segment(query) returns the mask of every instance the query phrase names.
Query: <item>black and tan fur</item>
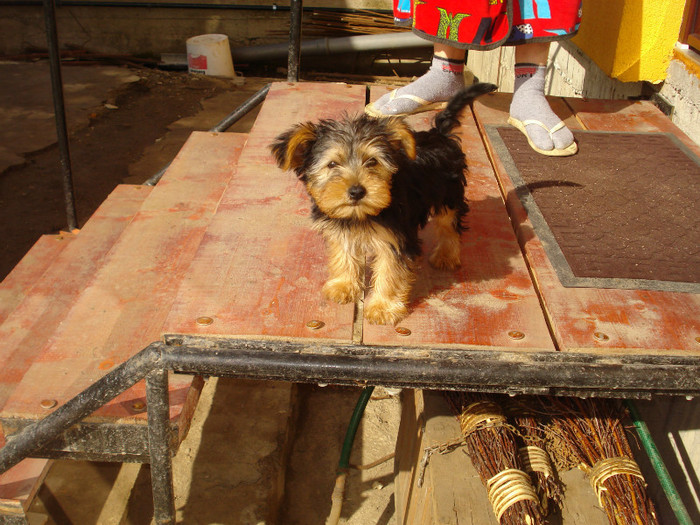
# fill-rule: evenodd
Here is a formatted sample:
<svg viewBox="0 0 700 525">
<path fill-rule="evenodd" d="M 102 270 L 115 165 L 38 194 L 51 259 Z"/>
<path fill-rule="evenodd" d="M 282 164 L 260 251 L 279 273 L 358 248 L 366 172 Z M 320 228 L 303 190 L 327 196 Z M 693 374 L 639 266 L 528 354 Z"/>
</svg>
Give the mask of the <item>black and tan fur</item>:
<svg viewBox="0 0 700 525">
<path fill-rule="evenodd" d="M 364 290 L 363 269 L 366 257 L 370 257 L 372 294 L 364 305 L 365 317 L 374 324 L 395 324 L 407 315 L 407 307 L 421 245 L 418 233 L 431 216 L 436 227 L 437 243 L 428 260 L 436 268 L 453 269 L 460 265 L 460 236 L 468 206 L 465 200 L 466 164 L 459 140 L 453 134 L 461 110 L 477 96 L 494 90 L 496 86 L 489 84 L 476 84 L 458 93 L 436 118 L 431 130 L 416 132 L 402 119 L 393 117 L 377 119 L 364 115 L 297 125 L 277 137 L 271 148 L 279 166 L 286 170 L 293 170 L 306 187 L 311 198 L 313 224 L 323 235 L 327 244 L 329 277 L 322 290 L 326 298 L 341 303 L 353 302 L 360 298 Z"/>
</svg>

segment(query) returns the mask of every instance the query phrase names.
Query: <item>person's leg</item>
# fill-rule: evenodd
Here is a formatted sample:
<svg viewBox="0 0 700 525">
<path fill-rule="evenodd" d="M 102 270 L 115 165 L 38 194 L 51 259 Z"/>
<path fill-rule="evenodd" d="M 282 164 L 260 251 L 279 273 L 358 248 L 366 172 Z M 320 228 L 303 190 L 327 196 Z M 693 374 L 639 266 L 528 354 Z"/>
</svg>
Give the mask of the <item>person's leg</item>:
<svg viewBox="0 0 700 525">
<path fill-rule="evenodd" d="M 546 65 L 548 60 L 549 42 L 524 44 L 516 46 L 515 53 L 515 85 L 513 97 L 510 109 L 510 122 L 526 134 L 533 148 L 543 154 L 556 155 L 570 155 L 576 152 L 577 148 L 571 131 L 563 125 L 557 128 L 561 120 L 552 110 L 544 95 Z M 534 121 L 541 124 L 528 123 Z"/>
<path fill-rule="evenodd" d="M 465 50 L 437 43 L 434 46 L 434 53 L 432 63 L 428 72 L 411 83 L 383 96 L 374 103 L 369 105 L 366 110 L 370 114 L 376 116 L 382 116 L 405 115 L 442 106 L 455 94 L 464 87 L 463 72 L 464 68 Z"/>
<path fill-rule="evenodd" d="M 438 43 L 434 43 L 434 54 L 440 57 L 452 60 L 463 62 L 466 54 L 466 50 Z"/>
</svg>

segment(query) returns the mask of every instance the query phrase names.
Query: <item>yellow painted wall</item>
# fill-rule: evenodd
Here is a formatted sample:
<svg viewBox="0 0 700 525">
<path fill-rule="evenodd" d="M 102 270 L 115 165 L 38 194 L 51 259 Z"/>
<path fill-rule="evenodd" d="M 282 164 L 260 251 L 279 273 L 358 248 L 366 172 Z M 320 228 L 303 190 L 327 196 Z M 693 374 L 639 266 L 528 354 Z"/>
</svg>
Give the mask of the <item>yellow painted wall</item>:
<svg viewBox="0 0 700 525">
<path fill-rule="evenodd" d="M 663 81 L 673 53 L 674 46 L 678 39 L 685 4 L 685 0 L 583 0 L 582 22 L 578 34 L 572 41 L 595 61 L 597 65 L 611 77 L 625 82 L 648 81 L 655 83 Z"/>
</svg>

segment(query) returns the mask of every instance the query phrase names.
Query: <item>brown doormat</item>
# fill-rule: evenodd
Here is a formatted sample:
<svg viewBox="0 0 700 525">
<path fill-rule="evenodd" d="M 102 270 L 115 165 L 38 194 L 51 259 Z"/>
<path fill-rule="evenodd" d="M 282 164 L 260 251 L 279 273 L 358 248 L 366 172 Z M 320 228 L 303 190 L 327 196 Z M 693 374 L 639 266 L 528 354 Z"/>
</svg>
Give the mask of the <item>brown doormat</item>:
<svg viewBox="0 0 700 525">
<path fill-rule="evenodd" d="M 487 132 L 512 181 L 516 191 L 564 286 L 664 290 L 700 293 L 700 159 L 671 134 L 654 133 L 574 132 L 580 152 L 572 157 L 547 157 L 533 152 L 521 132 L 509 127 L 488 127 Z"/>
</svg>

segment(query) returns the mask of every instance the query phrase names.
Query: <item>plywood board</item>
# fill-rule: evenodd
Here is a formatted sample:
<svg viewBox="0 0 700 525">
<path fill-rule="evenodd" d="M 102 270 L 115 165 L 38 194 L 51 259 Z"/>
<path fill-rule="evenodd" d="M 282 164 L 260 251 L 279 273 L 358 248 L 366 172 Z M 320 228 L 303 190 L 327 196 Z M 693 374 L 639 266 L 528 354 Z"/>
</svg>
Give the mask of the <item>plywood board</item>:
<svg viewBox="0 0 700 525">
<path fill-rule="evenodd" d="M 636 290 L 585 288 L 563 288 L 546 254 L 541 239 L 534 235 L 532 226 L 501 161 L 489 145 L 492 156 L 513 223 L 536 281 L 559 348 L 565 351 L 598 351 L 608 354 L 628 354 L 631 350 L 639 355 L 700 355 L 700 345 L 697 338 L 700 333 L 700 299 L 697 294 Z M 685 143 L 689 140 L 648 103 L 620 101 L 586 101 L 571 99 L 569 114 L 559 112 L 570 127 L 583 127 L 596 131 L 671 131 Z M 506 103 L 495 104 L 491 99 L 483 99 L 475 104 L 477 120 L 483 131 L 489 125 L 505 125 L 508 115 Z M 543 158 L 541 162 L 556 162 L 556 158 Z"/>
<path fill-rule="evenodd" d="M 365 87 L 340 84 L 297 84 L 279 83 L 272 86 L 240 158 L 237 176 L 222 197 L 221 202 L 184 281 L 164 328 L 164 333 L 201 335 L 215 337 L 297 338 L 322 339 L 348 342 L 352 340 L 353 305 L 339 305 L 327 302 L 319 293 L 326 276 L 324 246 L 319 234 L 311 230 L 309 199 L 294 174 L 277 169 L 269 147 L 276 136 L 299 122 L 324 118 L 337 118 L 345 112 L 362 111 L 365 97 Z M 321 329 L 310 330 L 305 324 L 311 320 L 321 321 Z M 197 323 L 200 318 L 208 318 L 209 324 Z"/>
<path fill-rule="evenodd" d="M 42 235 L 20 261 L 0 284 L 0 325 L 7 317 L 22 300 L 27 292 L 42 275 L 75 236 L 69 232 L 55 235 Z"/>
<path fill-rule="evenodd" d="M 398 324 L 411 331 L 409 336 L 400 335 L 392 326 L 363 325 L 363 341 L 368 344 L 396 344 L 404 346 L 433 345 L 465 345 L 473 348 L 554 350 L 550 334 L 541 309 L 540 304 L 503 202 L 499 188 L 471 110 L 467 108 L 463 113 L 461 127 L 456 130 L 460 136 L 468 164 L 466 197 L 471 208 L 467 218 L 468 229 L 462 236 L 461 267 L 455 271 L 435 270 L 423 255 L 410 305 L 410 315 Z M 412 116 L 409 121 L 415 129 L 422 130 L 430 127 L 434 113 Z M 430 225 L 422 233 L 424 252 L 428 255 L 434 244 L 434 233 Z M 492 100 L 495 95 L 485 95 L 482 99 Z M 383 88 L 378 88 L 374 98 L 382 93 Z"/>
<path fill-rule="evenodd" d="M 52 462 L 51 460 L 27 458 L 0 475 L 0 522 L 3 516 L 24 516 L 49 469 Z"/>
<path fill-rule="evenodd" d="M 162 324 L 175 296 L 178 284 L 183 278 L 227 183 L 234 175 L 236 162 L 246 139 L 246 135 L 232 134 L 194 133 L 170 167 L 163 185 L 156 187 L 97 269 L 93 280 L 73 300 L 69 313 L 27 370 L 1 413 L 4 420 L 41 418 L 45 413 L 39 406 L 42 399 L 51 398 L 59 406 L 101 377 L 108 371 L 160 338 Z M 92 421 L 145 422 L 145 385 L 141 382 L 100 409 L 91 417 Z M 170 417 L 175 421 L 193 400 L 190 394 L 191 376 L 180 375 L 170 377 Z"/>
<path fill-rule="evenodd" d="M 10 394 L 36 357 L 47 344 L 55 330 L 60 326 L 80 292 L 92 282 L 99 267 L 103 263 L 115 241 L 128 225 L 151 190 L 143 187 L 119 186 L 98 209 L 79 234 L 55 259 L 51 265 L 26 293 L 22 300 L 0 327 L 0 409 L 4 406 Z"/>
<path fill-rule="evenodd" d="M 114 190 L 79 233 L 42 236 L 21 262 L 2 283 L 2 303 L 6 313 L 0 326 L 0 409 L 5 404 L 11 393 L 34 359 L 66 316 L 72 302 L 83 288 L 93 279 L 97 268 L 106 257 L 114 242 L 126 227 L 150 192 L 149 187 L 121 186 Z M 50 466 L 50 460 L 27 458 L 0 476 L 0 515 L 23 516 Z M 6 440 L 0 431 L 0 447 Z M 37 403 L 36 410 L 42 410 Z M 38 395 L 43 393 L 37 388 Z"/>
</svg>

